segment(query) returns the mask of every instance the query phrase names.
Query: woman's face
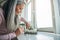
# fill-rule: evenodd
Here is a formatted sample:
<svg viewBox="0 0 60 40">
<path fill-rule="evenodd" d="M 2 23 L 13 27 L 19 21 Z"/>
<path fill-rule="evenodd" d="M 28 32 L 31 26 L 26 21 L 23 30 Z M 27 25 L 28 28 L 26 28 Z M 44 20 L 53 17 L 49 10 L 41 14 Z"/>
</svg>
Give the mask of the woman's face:
<svg viewBox="0 0 60 40">
<path fill-rule="evenodd" d="M 24 7 L 24 3 L 20 5 L 17 5 L 16 8 L 16 13 L 17 15 L 22 12 L 22 10 Z"/>
</svg>

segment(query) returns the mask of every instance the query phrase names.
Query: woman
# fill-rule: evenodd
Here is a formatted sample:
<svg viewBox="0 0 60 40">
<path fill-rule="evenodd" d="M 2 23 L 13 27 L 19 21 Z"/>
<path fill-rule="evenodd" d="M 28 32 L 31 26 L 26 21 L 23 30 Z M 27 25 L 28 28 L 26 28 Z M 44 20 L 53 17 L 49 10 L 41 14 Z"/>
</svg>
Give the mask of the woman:
<svg viewBox="0 0 60 40">
<path fill-rule="evenodd" d="M 3 9 L 2 8 L 0 8 L 0 40 L 10 40 L 16 37 L 19 35 L 24 32 L 23 28 L 21 28 L 19 27 L 17 29 L 11 32 L 9 29 L 7 29 L 7 25 L 6 25 L 6 22 L 9 23 L 12 21 L 13 18 L 13 22 L 15 17 L 13 17 L 10 21 L 9 20 L 10 19 L 12 14 L 13 14 L 13 12 L 15 12 L 15 16 L 17 16 L 19 12 L 21 12 L 25 4 L 23 1 L 22 4 L 19 4 L 20 0 L 8 0 L 5 5 L 3 6 Z M 25 22 L 28 29 L 28 26 L 29 26 L 28 23 L 22 17 L 21 20 Z M 15 26 L 15 24 L 17 25 L 16 21 L 15 24 L 12 27 Z M 7 20 L 7 21 L 4 21 Z M 3 14 L 5 14 L 3 15 Z M 8 16 L 8 15 L 10 15 Z M 12 3 L 12 4 L 11 3 Z M 17 5 L 16 5 L 17 4 Z M 14 9 L 13 8 L 14 8 Z M 4 18 L 5 17 L 5 18 Z M 8 17 L 9 17 L 9 18 Z M 9 21 L 9 22 L 8 22 Z"/>
<path fill-rule="evenodd" d="M 12 3 L 9 4 L 12 4 L 12 6 L 11 5 L 9 10 L 8 18 L 7 18 L 7 27 L 9 29 L 10 32 L 12 32 L 15 31 L 16 29 L 20 27 L 19 25 L 20 24 L 20 20 L 18 16 L 19 16 L 19 12 L 21 16 L 21 12 L 22 12 L 22 10 L 24 7 L 26 3 L 25 2 L 24 0 L 18 0 L 18 1 L 16 0 L 16 1 L 14 0 L 12 1 Z M 24 21 L 25 23 L 28 23 L 23 18 L 20 18 L 23 19 L 22 21 Z M 13 3 L 13 4 L 12 3 Z"/>
<path fill-rule="evenodd" d="M 8 13 L 7 18 L 7 27 L 10 32 L 12 32 L 16 30 L 16 29 L 20 27 L 19 24 L 20 19 L 18 17 L 19 13 L 21 14 L 22 10 L 24 7 L 26 3 L 25 1 L 27 0 L 12 0 L 8 1 L 9 5 L 8 3 L 9 7 L 9 8 L 7 12 Z M 27 27 L 28 26 L 30 25 L 27 25 L 28 24 L 22 17 L 21 20 L 25 22 L 26 24 Z M 9 4 L 9 2 L 10 2 L 10 3 Z M 5 6 L 4 5 L 4 7 L 5 7 Z"/>
</svg>

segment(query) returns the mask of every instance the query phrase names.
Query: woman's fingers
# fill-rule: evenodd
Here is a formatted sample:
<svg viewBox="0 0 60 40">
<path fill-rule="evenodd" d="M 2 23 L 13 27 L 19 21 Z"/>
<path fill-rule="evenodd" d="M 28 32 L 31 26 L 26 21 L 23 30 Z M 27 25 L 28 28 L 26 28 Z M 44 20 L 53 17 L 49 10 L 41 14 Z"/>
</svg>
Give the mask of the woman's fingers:
<svg viewBox="0 0 60 40">
<path fill-rule="evenodd" d="M 24 28 L 21 27 L 19 28 L 15 31 L 16 36 L 20 36 L 19 35 L 24 33 Z"/>
<path fill-rule="evenodd" d="M 21 34 L 24 33 L 24 28 L 20 27 L 19 29 Z"/>
</svg>

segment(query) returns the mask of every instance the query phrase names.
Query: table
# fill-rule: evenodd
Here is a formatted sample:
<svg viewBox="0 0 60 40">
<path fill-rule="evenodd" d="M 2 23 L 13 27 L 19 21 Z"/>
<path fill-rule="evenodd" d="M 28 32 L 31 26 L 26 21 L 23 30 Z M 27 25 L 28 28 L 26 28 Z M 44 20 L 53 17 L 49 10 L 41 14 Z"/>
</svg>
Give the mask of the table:
<svg viewBox="0 0 60 40">
<path fill-rule="evenodd" d="M 37 32 L 37 34 L 23 34 L 18 37 L 19 40 L 60 40 L 60 35 L 57 35 L 53 33 L 43 32 Z"/>
</svg>

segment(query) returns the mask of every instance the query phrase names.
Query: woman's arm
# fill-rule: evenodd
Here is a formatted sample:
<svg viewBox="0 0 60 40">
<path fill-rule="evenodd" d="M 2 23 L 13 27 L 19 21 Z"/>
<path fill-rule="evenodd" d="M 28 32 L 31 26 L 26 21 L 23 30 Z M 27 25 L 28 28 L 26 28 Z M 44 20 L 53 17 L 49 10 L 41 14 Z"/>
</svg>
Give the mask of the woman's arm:
<svg viewBox="0 0 60 40">
<path fill-rule="evenodd" d="M 11 39 L 15 38 L 24 32 L 23 28 L 18 28 L 16 31 L 5 35 L 1 35 L 0 38 L 1 39 L 7 39 L 11 40 Z"/>
<path fill-rule="evenodd" d="M 12 33 L 7 34 L 3 35 L 0 35 L 0 39 L 4 40 L 5 39 L 9 39 L 10 40 L 15 37 L 16 37 L 15 33 L 14 32 Z"/>
<path fill-rule="evenodd" d="M 25 19 L 21 17 L 21 21 L 23 21 L 26 25 L 27 30 L 30 26 L 30 25 Z"/>
<path fill-rule="evenodd" d="M 16 37 L 16 33 L 14 32 L 12 33 L 6 34 L 8 35 L 8 39 L 12 39 Z"/>
<path fill-rule="evenodd" d="M 18 28 L 16 31 L 11 33 L 7 34 L 9 39 L 12 39 L 18 36 L 24 32 L 24 29 L 22 28 Z"/>
</svg>

